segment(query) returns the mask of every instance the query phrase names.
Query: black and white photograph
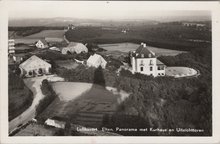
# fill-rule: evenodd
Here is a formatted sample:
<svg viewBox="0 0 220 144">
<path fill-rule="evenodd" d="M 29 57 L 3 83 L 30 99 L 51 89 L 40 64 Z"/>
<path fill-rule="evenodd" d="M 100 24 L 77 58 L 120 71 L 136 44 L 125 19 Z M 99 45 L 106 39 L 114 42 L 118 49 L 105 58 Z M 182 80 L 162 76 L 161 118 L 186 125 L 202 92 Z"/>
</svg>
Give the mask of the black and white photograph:
<svg viewBox="0 0 220 144">
<path fill-rule="evenodd" d="M 7 72 L 5 76 L 8 81 L 5 97 L 7 101 L 7 137 L 12 138 L 31 136 L 57 137 L 102 136 L 125 137 L 207 137 L 213 137 L 213 38 L 213 13 L 211 9 L 165 9 L 158 7 L 149 8 L 147 1 L 76 1 L 64 2 L 53 2 L 25 2 L 12 2 L 8 4 L 7 23 L 7 46 L 1 49 L 7 49 L 7 61 Z"/>
</svg>

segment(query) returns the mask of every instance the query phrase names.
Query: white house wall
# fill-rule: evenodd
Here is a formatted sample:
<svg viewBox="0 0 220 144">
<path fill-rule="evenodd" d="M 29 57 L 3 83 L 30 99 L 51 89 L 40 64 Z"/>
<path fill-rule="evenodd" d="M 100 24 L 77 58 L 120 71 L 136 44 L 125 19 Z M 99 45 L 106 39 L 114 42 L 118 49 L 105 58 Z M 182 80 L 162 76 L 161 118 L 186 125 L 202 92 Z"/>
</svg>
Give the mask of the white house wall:
<svg viewBox="0 0 220 144">
<path fill-rule="evenodd" d="M 50 67 L 51 69 L 51 65 L 46 63 L 42 63 L 44 62 L 40 63 L 39 61 L 32 61 L 31 63 L 24 67 L 21 67 L 22 70 L 23 68 L 23 73 L 25 73 L 25 76 L 30 77 L 28 76 L 32 76 L 34 75 L 29 75 L 29 72 L 31 72 L 35 71 L 36 74 L 39 75 L 39 69 L 42 69 L 43 71 L 42 75 L 43 74 L 48 74 L 49 72 Z"/>
<path fill-rule="evenodd" d="M 131 57 L 132 72 L 134 73 L 136 72 L 148 75 L 151 75 L 155 77 L 158 76 L 164 76 L 165 74 L 165 65 L 163 70 L 158 70 L 158 67 L 156 63 L 156 58 L 139 58 L 135 59 L 135 57 Z M 143 67 L 143 71 L 141 71 L 141 67 Z M 151 72 L 150 67 L 152 67 L 152 71 Z M 151 65 L 150 63 L 151 61 Z"/>
<path fill-rule="evenodd" d="M 136 72 L 142 73 L 144 74 L 156 76 L 157 75 L 156 72 L 156 67 L 157 69 L 156 64 L 156 58 L 146 58 L 148 59 L 144 58 L 140 58 L 136 59 L 137 63 L 136 62 L 137 66 L 137 70 Z M 141 71 L 141 67 L 143 67 L 143 71 Z M 152 71 L 150 71 L 150 67 L 152 67 Z M 151 66 L 150 64 L 151 60 L 152 61 L 151 65 L 152 64 Z M 141 65 L 143 61 L 143 66 L 141 66 Z"/>
</svg>

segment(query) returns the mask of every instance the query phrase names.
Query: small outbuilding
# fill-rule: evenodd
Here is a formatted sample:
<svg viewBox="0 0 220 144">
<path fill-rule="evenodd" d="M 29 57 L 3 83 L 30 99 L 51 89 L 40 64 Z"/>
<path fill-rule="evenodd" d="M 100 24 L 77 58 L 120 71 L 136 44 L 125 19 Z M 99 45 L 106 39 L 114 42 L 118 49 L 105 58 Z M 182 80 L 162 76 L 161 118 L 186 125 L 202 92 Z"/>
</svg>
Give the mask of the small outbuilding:
<svg viewBox="0 0 220 144">
<path fill-rule="evenodd" d="M 34 55 L 32 56 L 28 59 L 19 65 L 19 67 L 21 70 L 21 75 L 24 75 L 25 77 L 40 76 L 38 75 L 49 74 L 50 72 L 51 66 L 52 65 L 47 62 Z"/>
<path fill-rule="evenodd" d="M 64 129 L 66 124 L 67 123 L 60 118 L 55 116 L 56 117 L 50 118 L 48 118 L 45 122 L 46 125 L 51 126 L 58 128 Z"/>
<path fill-rule="evenodd" d="M 87 53 L 88 51 L 88 49 L 84 44 L 75 42 L 70 42 L 68 46 L 63 48 L 61 52 L 63 53 L 61 54 L 65 54 L 69 53 L 73 54 L 74 53 L 78 54 L 83 53 Z"/>
<path fill-rule="evenodd" d="M 45 39 L 41 39 L 37 41 L 35 45 L 37 48 L 41 48 L 41 49 L 45 48 L 49 48 L 47 47 L 49 46 L 46 40 Z"/>
<path fill-rule="evenodd" d="M 104 58 L 100 55 L 96 54 L 92 55 L 91 55 L 87 61 L 87 66 L 89 66 L 90 68 L 90 66 L 98 68 L 100 66 L 103 68 L 105 68 L 107 63 Z"/>
</svg>

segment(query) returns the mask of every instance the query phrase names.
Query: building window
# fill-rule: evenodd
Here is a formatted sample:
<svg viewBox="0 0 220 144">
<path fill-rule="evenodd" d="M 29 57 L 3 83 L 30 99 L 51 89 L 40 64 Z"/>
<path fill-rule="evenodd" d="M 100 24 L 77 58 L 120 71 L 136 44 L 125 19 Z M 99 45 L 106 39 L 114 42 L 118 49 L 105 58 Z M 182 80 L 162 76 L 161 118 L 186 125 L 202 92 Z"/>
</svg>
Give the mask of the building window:
<svg viewBox="0 0 220 144">
<path fill-rule="evenodd" d="M 158 66 L 158 70 L 164 70 L 164 67 L 162 66 Z"/>
<path fill-rule="evenodd" d="M 141 66 L 145 65 L 143 64 L 143 60 L 140 61 L 140 66 Z"/>
<path fill-rule="evenodd" d="M 140 71 L 143 71 L 143 67 L 140 67 Z"/>
<path fill-rule="evenodd" d="M 31 76 L 33 75 L 33 72 L 31 71 L 30 70 L 28 74 Z"/>
<path fill-rule="evenodd" d="M 153 65 L 153 61 L 151 59 L 150 61 L 150 65 Z"/>
<path fill-rule="evenodd" d="M 153 67 L 150 67 L 150 71 L 154 70 L 153 69 Z"/>
<path fill-rule="evenodd" d="M 160 76 L 160 73 L 157 74 Z"/>
</svg>

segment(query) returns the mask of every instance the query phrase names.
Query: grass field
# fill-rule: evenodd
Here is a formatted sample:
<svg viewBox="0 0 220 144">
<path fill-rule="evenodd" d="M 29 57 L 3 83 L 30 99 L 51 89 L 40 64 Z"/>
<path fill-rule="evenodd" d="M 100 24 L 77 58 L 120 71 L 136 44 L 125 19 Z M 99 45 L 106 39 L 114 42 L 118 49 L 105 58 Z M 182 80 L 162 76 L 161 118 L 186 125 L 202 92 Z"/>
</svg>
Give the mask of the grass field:
<svg viewBox="0 0 220 144">
<path fill-rule="evenodd" d="M 79 64 L 75 62 L 72 60 L 58 60 L 54 62 L 58 65 L 58 66 L 63 67 L 67 69 L 75 69 Z"/>
<path fill-rule="evenodd" d="M 172 76 L 177 78 L 180 77 L 184 77 L 195 76 L 199 73 L 197 71 L 191 68 L 185 67 L 167 67 L 166 70 L 166 75 L 168 76 Z"/>
<path fill-rule="evenodd" d="M 127 53 L 130 51 L 136 50 L 140 45 L 132 43 L 117 43 L 113 44 L 103 44 L 97 45 L 100 47 L 107 50 L 108 51 L 119 51 Z M 160 48 L 149 46 L 147 46 L 148 49 L 152 51 L 158 56 L 164 55 L 165 56 L 174 56 L 184 52 L 184 51 L 173 50 Z"/>
<path fill-rule="evenodd" d="M 26 44 L 33 44 L 39 40 L 39 38 L 16 38 L 15 40 L 15 44 L 21 43 Z"/>
<path fill-rule="evenodd" d="M 44 37 L 59 38 L 63 38 L 65 31 L 63 30 L 44 30 L 38 33 L 33 34 L 26 37 L 27 38 L 37 38 Z"/>
<path fill-rule="evenodd" d="M 52 83 L 52 85 L 59 98 L 55 99 L 40 116 L 44 118 L 55 116 L 63 117 L 69 119 L 74 123 L 83 125 L 84 126 L 96 127 L 101 126 L 102 122 L 102 119 L 105 114 L 111 114 L 115 112 L 118 104 L 118 101 L 122 99 L 119 93 L 115 93 L 109 90 L 108 90 L 101 86 L 88 83 L 70 82 L 55 82 L 57 83 Z"/>
</svg>

